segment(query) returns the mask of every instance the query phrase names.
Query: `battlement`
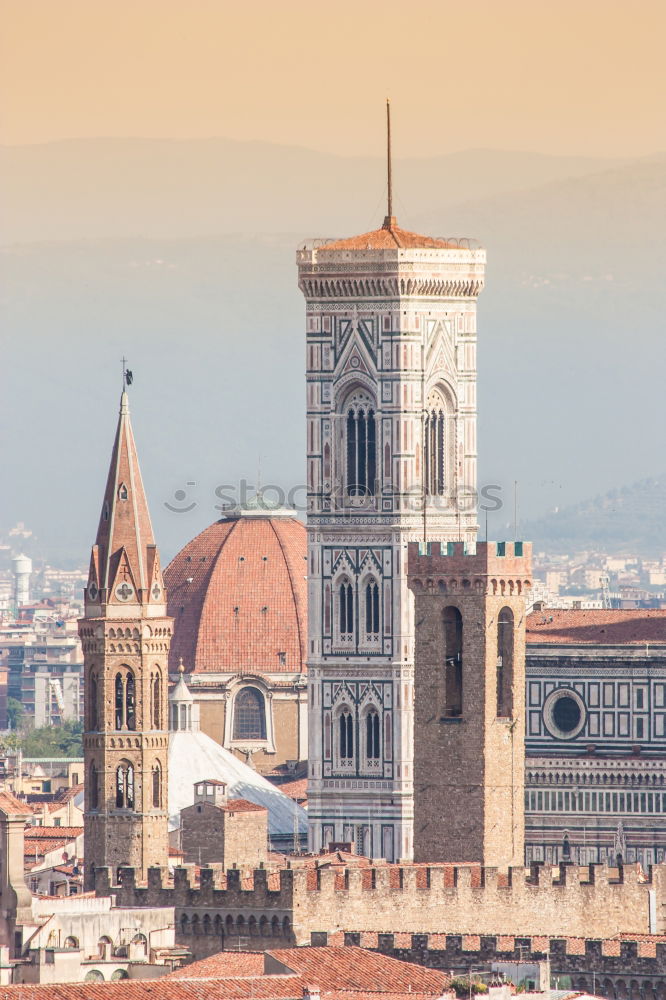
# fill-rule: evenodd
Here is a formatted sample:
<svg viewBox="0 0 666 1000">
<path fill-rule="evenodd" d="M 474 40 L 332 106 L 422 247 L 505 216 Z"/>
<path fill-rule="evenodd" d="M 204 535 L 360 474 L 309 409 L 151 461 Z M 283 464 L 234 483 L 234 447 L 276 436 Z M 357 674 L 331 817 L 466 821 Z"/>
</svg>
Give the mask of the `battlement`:
<svg viewBox="0 0 666 1000">
<path fill-rule="evenodd" d="M 121 869 L 119 886 L 111 886 L 109 869 L 96 870 L 96 890 L 99 895 L 115 895 L 118 907 L 176 907 L 176 920 L 190 919 L 198 909 L 232 928 L 287 918 L 297 944 L 310 944 L 311 934 L 327 927 L 331 932 L 356 928 L 380 934 L 390 927 L 396 932 L 412 934 L 441 933 L 494 934 L 499 926 L 506 935 L 613 938 L 620 927 L 633 934 L 663 933 L 666 871 L 661 865 L 646 874 L 636 865 L 614 868 L 598 865 L 582 867 L 572 865 L 515 867 L 506 871 L 475 865 L 378 864 L 373 866 L 258 869 L 248 875 L 235 868 L 223 873 L 218 865 L 201 868 L 198 885 L 192 868 L 175 868 L 173 882 L 163 869 L 149 868 L 147 882 L 139 884 L 134 868 Z"/>
<path fill-rule="evenodd" d="M 502 595 L 521 594 L 531 587 L 532 565 L 532 542 L 513 541 L 503 542 L 477 542 L 475 546 L 461 542 L 444 542 L 434 541 L 426 543 L 411 542 L 408 548 L 408 584 L 414 592 L 424 591 L 452 593 L 476 592 Z"/>
<path fill-rule="evenodd" d="M 626 976 L 629 971 L 650 975 L 663 974 L 666 969 L 666 938 L 659 935 L 618 935 L 608 938 L 597 938 L 586 936 L 539 936 L 528 933 L 521 936 L 496 932 L 486 935 L 453 932 L 416 934 L 358 930 L 330 932 L 323 930 L 311 934 L 311 945 L 316 946 L 352 946 L 365 948 L 432 968 L 451 970 L 467 970 L 470 963 L 550 961 L 553 975 L 584 973 L 590 975 L 585 987 L 593 985 L 590 970 L 612 976 Z"/>
</svg>

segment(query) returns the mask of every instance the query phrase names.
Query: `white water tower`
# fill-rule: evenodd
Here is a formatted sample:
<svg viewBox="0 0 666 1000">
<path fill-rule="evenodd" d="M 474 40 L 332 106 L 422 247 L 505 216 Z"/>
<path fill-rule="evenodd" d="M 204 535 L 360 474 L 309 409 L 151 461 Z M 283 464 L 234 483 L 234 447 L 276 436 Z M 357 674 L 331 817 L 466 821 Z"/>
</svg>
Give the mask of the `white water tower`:
<svg viewBox="0 0 666 1000">
<path fill-rule="evenodd" d="M 14 604 L 17 609 L 23 605 L 28 604 L 30 599 L 30 578 L 32 570 L 32 562 L 30 558 L 22 554 L 12 557 L 12 567 L 14 578 Z"/>
</svg>

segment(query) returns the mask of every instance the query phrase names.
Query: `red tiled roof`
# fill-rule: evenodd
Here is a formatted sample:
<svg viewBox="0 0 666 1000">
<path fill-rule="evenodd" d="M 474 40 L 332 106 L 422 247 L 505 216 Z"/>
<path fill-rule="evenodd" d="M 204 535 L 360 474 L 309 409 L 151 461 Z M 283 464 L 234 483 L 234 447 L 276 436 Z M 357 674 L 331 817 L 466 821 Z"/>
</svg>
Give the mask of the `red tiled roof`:
<svg viewBox="0 0 666 1000">
<path fill-rule="evenodd" d="M 169 979 L 225 977 L 231 976 L 254 975 L 262 975 L 264 971 L 264 952 L 239 952 L 223 951 L 210 956 L 205 959 L 195 962 L 175 971 L 169 975 Z"/>
<path fill-rule="evenodd" d="M 181 656 L 187 672 L 300 672 L 305 670 L 307 628 L 306 545 L 306 527 L 294 517 L 242 517 L 227 518 L 212 524 L 181 550 L 165 571 L 169 613 L 174 619 L 174 634 L 170 650 L 170 670 L 176 673 Z"/>
<path fill-rule="evenodd" d="M 641 609 L 604 610 L 596 609 L 546 609 L 532 612 L 527 616 L 527 644 L 545 643 L 560 644 L 598 644 L 602 645 L 627 644 L 666 643 L 666 609 L 645 610 Z"/>
<path fill-rule="evenodd" d="M 85 828 L 81 827 L 50 827 L 28 826 L 25 832 L 26 839 L 46 839 L 71 840 L 83 834 Z"/>
<path fill-rule="evenodd" d="M 98 1000 L 302 1000 L 304 982 L 299 976 L 261 976 L 241 978 L 173 979 L 169 976 L 153 980 L 127 980 L 115 982 L 86 982 L 70 984 L 22 985 L 2 987 L 2 1000 Z"/>
<path fill-rule="evenodd" d="M 307 947 L 269 950 L 271 957 L 323 990 L 361 990 L 371 992 L 408 992 L 412 990 L 439 995 L 449 981 L 448 975 L 440 971 L 429 969 L 357 947 Z"/>
<path fill-rule="evenodd" d="M 282 792 L 296 801 L 301 802 L 307 799 L 307 792 L 308 778 L 302 778 L 289 782 L 285 782 L 276 786 Z"/>
<path fill-rule="evenodd" d="M 287 969 L 294 969 L 294 974 L 254 974 L 230 976 L 206 975 L 205 971 L 218 963 L 223 970 L 233 963 L 231 953 L 223 953 L 195 963 L 157 980 L 127 980 L 119 982 L 60 984 L 2 987 L 3 1000 L 115 1000 L 301 1000 L 305 987 L 319 987 L 325 1000 L 367 1000 L 402 998 L 440 997 L 450 980 L 446 974 L 353 947 L 335 947 L 319 948 L 301 947 L 267 952 Z M 233 961 L 243 962 L 247 956 L 233 953 Z"/>
<path fill-rule="evenodd" d="M 441 239 L 432 238 L 401 229 L 397 224 L 395 218 L 386 219 L 381 228 L 364 234 L 344 239 L 335 240 L 325 244 L 320 249 L 324 251 L 335 250 L 362 250 L 405 249 L 457 249 L 457 245 Z"/>
<path fill-rule="evenodd" d="M 267 808 L 258 804 L 249 801 L 241 798 L 242 799 L 229 799 L 223 808 L 231 812 L 241 812 L 258 811 L 267 812 Z"/>
<path fill-rule="evenodd" d="M 27 804 L 21 801 L 9 791 L 4 790 L 0 792 L 0 809 L 8 815 L 19 815 L 24 816 L 30 814 L 32 810 Z"/>
</svg>

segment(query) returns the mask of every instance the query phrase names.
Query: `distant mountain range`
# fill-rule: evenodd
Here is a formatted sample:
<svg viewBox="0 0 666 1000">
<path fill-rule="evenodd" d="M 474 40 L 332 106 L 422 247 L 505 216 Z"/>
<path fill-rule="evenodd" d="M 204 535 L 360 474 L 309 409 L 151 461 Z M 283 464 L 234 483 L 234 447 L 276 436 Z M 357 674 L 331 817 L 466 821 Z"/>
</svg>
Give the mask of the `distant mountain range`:
<svg viewBox="0 0 666 1000">
<path fill-rule="evenodd" d="M 295 247 L 305 237 L 359 233 L 382 223 L 384 190 L 382 161 L 339 157 L 286 147 L 226 141 L 74 140 L 0 151 L 0 188 L 5 199 L 4 249 L 0 250 L 2 343 L 1 388 L 5 418 L 0 427 L 3 479 L 0 525 L 25 520 L 53 550 L 84 553 L 94 530 L 113 431 L 120 358 L 125 352 L 135 372 L 132 407 L 158 537 L 167 556 L 217 515 L 214 487 L 246 478 L 290 487 L 304 482 L 303 302 L 296 286 Z M 486 151 L 471 151 L 437 159 L 399 161 L 395 168 L 399 224 L 431 233 L 476 236 L 488 249 L 487 285 L 479 301 L 479 480 L 501 485 L 507 498 L 519 481 L 521 524 L 550 543 L 577 535 L 578 513 L 535 521 L 542 511 L 569 507 L 621 484 L 660 475 L 663 468 L 666 283 L 666 156 L 619 162 Z M 197 506 L 191 514 L 174 516 L 163 504 L 187 482 L 196 482 Z M 630 511 L 617 529 L 623 538 L 663 537 Z M 491 518 L 490 534 L 497 536 L 511 504 Z"/>
<path fill-rule="evenodd" d="M 575 505 L 549 513 L 541 518 L 524 523 L 521 527 L 521 534 L 534 540 L 535 548 L 564 552 L 597 549 L 610 553 L 621 552 L 654 555 L 666 553 L 666 474 L 624 487 Z"/>
<path fill-rule="evenodd" d="M 0 185 L 2 212 L 2 242 L 140 237 L 174 238 L 239 233 L 300 233 L 325 237 L 372 229 L 385 215 L 385 167 L 381 159 L 337 156 L 296 147 L 221 139 L 195 140 L 75 139 L 41 145 L 0 147 Z M 616 161 L 488 150 L 472 150 L 440 157 L 395 161 L 396 212 L 403 219 L 417 219 L 431 210 L 592 173 L 616 165 Z M 449 233 L 449 218 L 441 218 L 442 233 Z"/>
</svg>

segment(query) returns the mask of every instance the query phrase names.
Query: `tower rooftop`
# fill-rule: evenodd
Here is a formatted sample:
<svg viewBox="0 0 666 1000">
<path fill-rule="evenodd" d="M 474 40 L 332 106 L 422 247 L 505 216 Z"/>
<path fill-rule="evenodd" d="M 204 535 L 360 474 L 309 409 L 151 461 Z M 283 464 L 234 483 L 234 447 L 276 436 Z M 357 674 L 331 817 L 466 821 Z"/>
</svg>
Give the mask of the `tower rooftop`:
<svg viewBox="0 0 666 1000">
<path fill-rule="evenodd" d="M 322 244 L 320 249 L 328 251 L 334 250 L 411 249 L 459 249 L 459 243 L 443 239 L 430 237 L 412 232 L 399 227 L 395 216 L 386 216 L 382 228 L 363 234 L 343 239 L 334 240 Z"/>
</svg>

